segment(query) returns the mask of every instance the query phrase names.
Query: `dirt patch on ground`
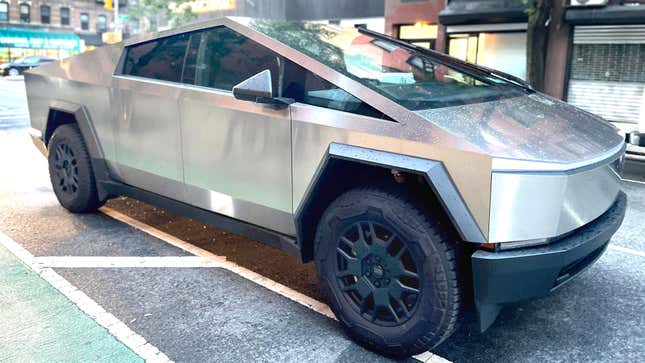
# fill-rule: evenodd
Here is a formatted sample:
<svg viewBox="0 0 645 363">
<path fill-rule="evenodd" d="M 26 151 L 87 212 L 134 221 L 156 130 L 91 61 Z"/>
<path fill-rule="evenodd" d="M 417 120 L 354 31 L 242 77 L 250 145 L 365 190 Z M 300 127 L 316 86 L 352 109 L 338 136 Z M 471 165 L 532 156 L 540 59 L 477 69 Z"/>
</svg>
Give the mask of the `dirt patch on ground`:
<svg viewBox="0 0 645 363">
<path fill-rule="evenodd" d="M 318 300 L 324 301 L 317 284 L 315 269 L 313 263 L 301 264 L 287 254 L 274 248 L 204 224 L 188 218 L 182 217 L 177 215 L 130 198 L 121 197 L 108 201 L 107 206 L 167 233 L 220 256 L 224 256 L 229 260 Z"/>
</svg>

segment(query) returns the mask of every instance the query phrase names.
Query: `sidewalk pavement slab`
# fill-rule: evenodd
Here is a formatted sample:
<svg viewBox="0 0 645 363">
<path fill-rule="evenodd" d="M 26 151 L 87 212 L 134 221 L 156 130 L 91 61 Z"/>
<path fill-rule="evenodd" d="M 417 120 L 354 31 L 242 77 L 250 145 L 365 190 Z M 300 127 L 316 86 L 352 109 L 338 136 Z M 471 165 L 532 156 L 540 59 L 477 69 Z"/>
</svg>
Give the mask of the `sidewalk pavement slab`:
<svg viewBox="0 0 645 363">
<path fill-rule="evenodd" d="M 16 257 L 0 245 L 0 362 L 55 362 L 59 361 L 72 362 L 142 362 L 139 357 L 117 340 L 58 291 L 39 276 L 20 262 Z"/>
</svg>

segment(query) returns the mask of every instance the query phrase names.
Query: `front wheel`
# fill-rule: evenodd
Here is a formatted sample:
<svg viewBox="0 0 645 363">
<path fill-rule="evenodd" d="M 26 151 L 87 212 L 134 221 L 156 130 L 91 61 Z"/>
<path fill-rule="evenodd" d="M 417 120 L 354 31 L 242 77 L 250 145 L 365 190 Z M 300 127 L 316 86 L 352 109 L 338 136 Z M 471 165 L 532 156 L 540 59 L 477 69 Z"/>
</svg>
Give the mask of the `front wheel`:
<svg viewBox="0 0 645 363">
<path fill-rule="evenodd" d="M 457 323 L 460 307 L 460 297 L 453 239 L 447 223 L 440 218 L 432 218 L 428 212 L 401 193 L 384 189 L 367 189 L 352 190 L 338 197 L 324 212 L 317 229 L 315 244 L 315 256 L 320 285 L 327 298 L 331 308 L 348 334 L 360 343 L 383 354 L 399 357 L 417 354 L 437 346 L 453 333 Z"/>
<path fill-rule="evenodd" d="M 10 68 L 8 72 L 8 75 L 11 76 L 18 76 L 20 73 L 18 69 L 14 68 Z"/>
</svg>

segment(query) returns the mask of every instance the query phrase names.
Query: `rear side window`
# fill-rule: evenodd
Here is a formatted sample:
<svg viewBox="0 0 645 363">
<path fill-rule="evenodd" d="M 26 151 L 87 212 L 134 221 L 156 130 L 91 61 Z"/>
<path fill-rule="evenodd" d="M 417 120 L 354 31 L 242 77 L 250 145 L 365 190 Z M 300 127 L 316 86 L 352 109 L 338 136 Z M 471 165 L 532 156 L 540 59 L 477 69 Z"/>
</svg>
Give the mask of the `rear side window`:
<svg viewBox="0 0 645 363">
<path fill-rule="evenodd" d="M 166 81 L 179 82 L 181 78 L 183 63 L 190 35 L 188 34 L 179 34 L 179 35 L 158 39 L 144 43 L 135 45 L 128 48 L 124 64 L 123 74 L 128 75 L 149 78 Z"/>
</svg>

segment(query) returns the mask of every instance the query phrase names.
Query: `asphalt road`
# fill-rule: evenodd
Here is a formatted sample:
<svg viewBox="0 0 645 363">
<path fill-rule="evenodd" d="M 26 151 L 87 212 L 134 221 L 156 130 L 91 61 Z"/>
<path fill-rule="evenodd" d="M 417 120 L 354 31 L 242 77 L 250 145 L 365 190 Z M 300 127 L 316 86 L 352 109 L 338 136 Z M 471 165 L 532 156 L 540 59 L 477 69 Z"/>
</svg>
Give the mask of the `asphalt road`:
<svg viewBox="0 0 645 363">
<path fill-rule="evenodd" d="M 56 256 L 61 259 L 55 271 L 175 361 L 386 361 L 349 341 L 334 321 L 225 269 L 214 267 L 144 267 L 74 267 L 74 256 L 95 256 L 104 258 L 149 257 L 165 261 L 169 258 L 190 258 L 187 252 L 102 214 L 72 215 L 58 205 L 49 185 L 45 161 L 30 143 L 23 127 L 26 121 L 23 111 L 4 118 L 0 112 L 0 230 L 36 257 Z M 598 262 L 576 279 L 546 298 L 504 308 L 497 322 L 484 334 L 474 333 L 474 321 L 466 322 L 455 335 L 434 351 L 439 357 L 458 362 L 486 361 L 521 362 L 565 361 L 628 362 L 645 361 L 645 184 L 625 181 L 624 186 L 629 198 L 629 207 L 625 222 L 612 241 L 612 246 Z M 312 266 L 298 264 L 281 252 L 129 199 L 121 198 L 110 202 L 109 206 L 194 245 L 226 257 L 233 262 L 314 298 L 320 299 Z M 21 84 L 0 79 L 0 110 L 24 110 L 24 94 L 21 99 Z M 630 179 L 642 180 L 641 164 L 628 164 Z"/>
</svg>

